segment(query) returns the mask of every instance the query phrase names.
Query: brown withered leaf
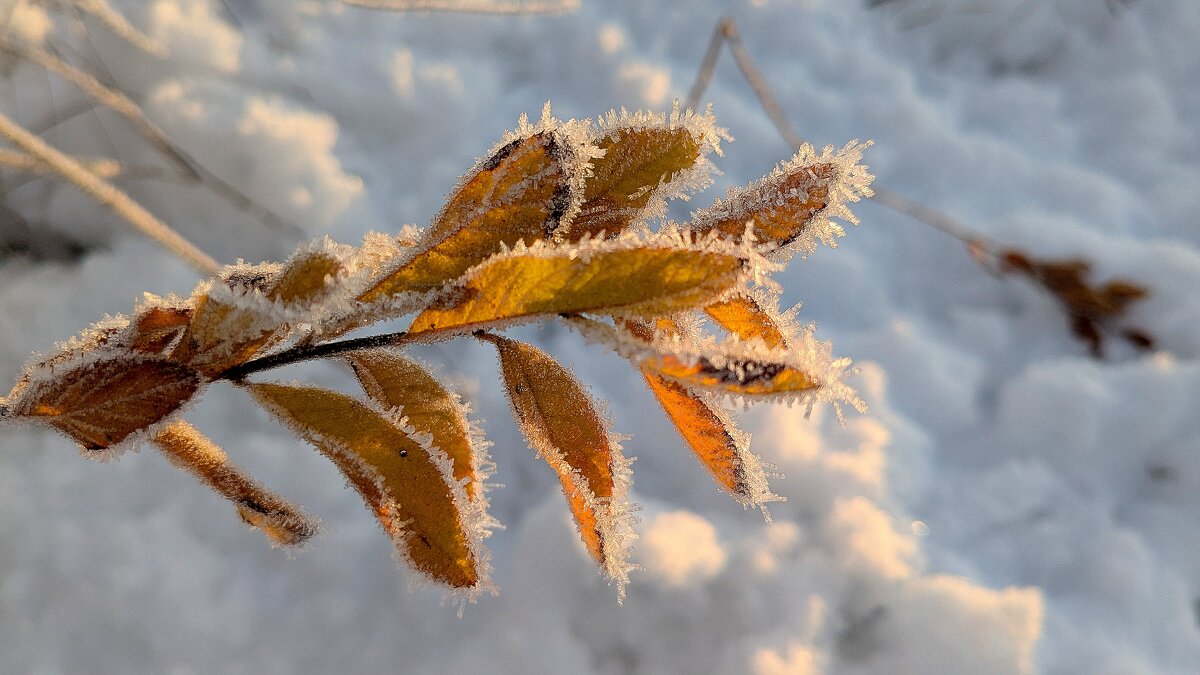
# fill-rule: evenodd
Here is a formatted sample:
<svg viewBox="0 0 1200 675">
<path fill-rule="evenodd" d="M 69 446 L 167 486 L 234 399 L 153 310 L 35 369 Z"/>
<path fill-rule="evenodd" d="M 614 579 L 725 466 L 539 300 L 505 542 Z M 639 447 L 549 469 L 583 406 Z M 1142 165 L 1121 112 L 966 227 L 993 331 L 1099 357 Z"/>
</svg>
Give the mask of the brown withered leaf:
<svg viewBox="0 0 1200 675">
<path fill-rule="evenodd" d="M 201 376 L 193 370 L 163 358 L 117 352 L 81 358 L 43 369 L 43 374 L 34 377 L 9 405 L 12 415 L 36 418 L 63 432 L 88 450 L 103 450 L 158 422 L 177 410 L 195 394 L 202 384 Z"/>
<path fill-rule="evenodd" d="M 776 322 L 759 304 L 754 298 L 744 294 L 738 294 L 705 307 L 705 312 L 720 325 L 743 340 L 761 339 L 768 348 L 784 347 L 785 343 L 783 334 Z"/>
<path fill-rule="evenodd" d="M 20 375 L 7 397 L 8 401 L 15 401 L 28 386 L 35 372 L 58 367 L 61 364 L 80 360 L 100 351 L 123 350 L 127 348 L 127 333 L 129 329 L 129 321 L 123 317 L 109 317 L 90 326 L 78 335 L 59 345 L 57 350 L 48 356 L 32 364 L 28 364 Z"/>
<path fill-rule="evenodd" d="M 316 534 L 319 528 L 316 522 L 304 514 L 302 510 L 261 485 L 235 465 L 223 450 L 191 425 L 183 421 L 175 421 L 157 432 L 152 439 L 173 465 L 188 472 L 219 494 L 233 503 L 243 521 L 261 531 L 277 546 L 298 546 Z"/>
<path fill-rule="evenodd" d="M 649 315 L 666 314 L 700 306 L 734 285 L 742 273 L 744 260 L 731 253 L 662 246 L 631 248 L 592 244 L 586 255 L 546 248 L 534 254 L 502 256 L 477 269 L 447 307 L 431 307 L 416 317 L 410 329 L 411 334 L 437 330 L 472 330 L 496 322 L 533 316 L 583 312 L 618 312 Z"/>
<path fill-rule="evenodd" d="M 811 251 L 818 240 L 831 245 L 843 230 L 830 219 L 836 217 L 852 223 L 858 222 L 845 204 L 873 194 L 869 186 L 874 179 L 860 163 L 862 152 L 869 144 L 853 141 L 839 150 L 827 147 L 819 153 L 807 145 L 802 146 L 793 158 L 756 183 L 730 191 L 729 196 L 694 214 L 694 228 L 701 232 L 717 231 L 732 239 L 742 239 L 749 224 L 756 241 L 777 249 L 783 249 L 794 243 L 801 251 Z"/>
<path fill-rule="evenodd" d="M 432 444 L 447 454 L 453 463 L 453 476 L 456 481 L 466 481 L 467 496 L 471 499 L 481 498 L 483 489 L 479 457 L 472 442 L 469 422 L 457 397 L 421 365 L 392 351 L 384 350 L 366 350 L 352 353 L 347 359 L 370 399 L 387 408 L 399 408 L 416 432 L 428 434 L 432 437 Z"/>
<path fill-rule="evenodd" d="M 624 553 L 621 543 L 613 540 L 624 510 L 624 487 L 621 483 L 626 464 L 588 393 L 569 371 L 539 349 L 527 344 L 491 334 L 481 334 L 480 338 L 497 346 L 506 389 L 520 427 L 532 447 L 558 474 L 582 538 L 590 554 L 610 577 L 623 580 L 625 572 Z"/>
<path fill-rule="evenodd" d="M 591 161 L 592 174 L 585 183 L 582 205 L 579 212 L 561 234 L 563 239 L 576 240 L 587 234 L 594 236 L 603 231 L 610 236 L 616 236 L 639 217 L 662 185 L 671 181 L 672 177 L 692 167 L 701 156 L 701 139 L 695 138 L 692 131 L 683 127 L 674 128 L 646 126 L 614 129 L 596 142 L 605 155 Z"/>
<path fill-rule="evenodd" d="M 771 204 L 760 209 L 753 208 L 731 209 L 728 213 L 714 214 L 710 219 L 705 211 L 696 218 L 698 229 L 703 232 L 717 230 L 730 237 L 739 238 L 745 234 L 747 223 L 752 223 L 756 240 L 771 242 L 778 246 L 784 246 L 799 237 L 813 216 L 828 205 L 829 185 L 836 169 L 831 163 L 820 163 L 780 177 L 778 185 L 773 187 L 787 197 L 780 203 Z"/>
<path fill-rule="evenodd" d="M 132 323 L 132 336 L 130 342 L 130 348 L 136 351 L 157 354 L 163 353 L 186 328 L 191 321 L 192 315 L 192 308 L 181 306 L 153 305 L 141 311 Z"/>
<path fill-rule="evenodd" d="M 405 291 L 423 292 L 438 288 L 500 250 L 501 244 L 511 246 L 522 240 L 529 243 L 550 237 L 568 213 L 576 196 L 572 194 L 579 169 L 569 140 L 552 130 L 546 130 L 507 143 L 478 165 L 456 189 L 429 229 L 423 250 L 359 295 L 361 301 L 371 303 Z"/>
<path fill-rule="evenodd" d="M 649 371 L 689 386 L 728 394 L 758 396 L 808 391 L 819 387 L 819 383 L 799 369 L 775 362 L 750 359 L 725 359 L 719 364 L 706 357 L 699 357 L 689 362 L 670 354 L 659 354 L 643 359 L 641 366 Z"/>
<path fill-rule="evenodd" d="M 1122 317 L 1131 304 L 1150 295 L 1147 288 L 1123 279 L 1115 279 L 1101 287 L 1095 287 L 1088 283 L 1087 278 L 1091 271 L 1091 264 L 1085 259 L 1038 259 L 1019 249 L 1004 249 L 998 255 L 1000 272 L 1011 274 L 1019 274 L 1030 279 L 1055 297 L 1065 309 L 1074 335 L 1086 344 L 1094 357 L 1101 358 L 1104 352 L 1104 328 Z M 1139 329 L 1124 329 L 1121 333 L 1135 348 L 1146 349 L 1155 342 L 1149 334 Z"/>
<path fill-rule="evenodd" d="M 419 572 L 440 583 L 459 589 L 476 588 L 486 579 L 486 567 L 467 519 L 465 495 L 455 490 L 448 458 L 416 441 L 384 412 L 347 395 L 314 387 L 290 385 L 247 383 L 246 387 L 256 399 L 278 419 L 325 454 L 344 473 L 395 542 L 401 555 Z"/>
</svg>

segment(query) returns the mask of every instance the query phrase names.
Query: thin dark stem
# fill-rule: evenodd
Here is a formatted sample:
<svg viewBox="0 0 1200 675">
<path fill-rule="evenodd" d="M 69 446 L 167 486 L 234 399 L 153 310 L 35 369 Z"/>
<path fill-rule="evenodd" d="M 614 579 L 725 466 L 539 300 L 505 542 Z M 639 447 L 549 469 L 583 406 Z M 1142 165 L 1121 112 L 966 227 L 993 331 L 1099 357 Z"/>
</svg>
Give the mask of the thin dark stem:
<svg viewBox="0 0 1200 675">
<path fill-rule="evenodd" d="M 215 379 L 239 381 L 252 374 L 300 362 L 329 357 L 350 352 L 386 347 L 393 347 L 415 342 L 428 336 L 412 336 L 406 332 L 393 333 L 318 344 L 297 346 L 278 353 L 255 359 L 230 368 L 218 374 Z"/>
</svg>

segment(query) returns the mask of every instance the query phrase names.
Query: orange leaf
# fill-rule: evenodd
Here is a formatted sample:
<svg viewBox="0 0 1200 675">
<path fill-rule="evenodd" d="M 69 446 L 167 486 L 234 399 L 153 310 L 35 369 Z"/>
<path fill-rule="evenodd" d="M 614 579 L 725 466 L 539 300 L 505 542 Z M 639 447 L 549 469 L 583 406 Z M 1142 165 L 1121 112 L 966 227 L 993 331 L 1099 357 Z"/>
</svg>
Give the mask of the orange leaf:
<svg viewBox="0 0 1200 675">
<path fill-rule="evenodd" d="M 759 304 L 756 300 L 746 294 L 737 294 L 725 300 L 708 305 L 705 309 L 706 313 L 723 327 L 736 335 L 742 340 L 761 339 L 767 347 L 771 348 L 784 346 L 784 336 L 775 320 Z"/>
<path fill-rule="evenodd" d="M 709 185 L 715 168 L 706 156 L 712 153 L 720 154 L 719 142 L 730 138 L 725 130 L 717 126 L 710 110 L 700 114 L 680 110 L 677 102 L 669 115 L 643 112 L 612 111 L 600 118 L 596 144 L 602 154 L 591 161 L 591 173 L 584 185 L 583 202 L 577 215 L 555 235 L 558 240 L 578 240 L 586 234 L 595 237 L 603 230 L 608 237 L 616 236 L 636 221 L 665 217 L 667 199 L 682 198 Z"/>
<path fill-rule="evenodd" d="M 300 436 L 314 445 L 338 466 L 378 518 L 412 568 L 431 579 L 454 588 L 475 592 L 486 582 L 486 560 L 480 543 L 479 514 L 472 510 L 461 487 L 453 479 L 450 460 L 441 451 L 418 442 L 387 412 L 343 394 L 314 387 L 249 383 L 244 385 L 265 408 Z"/>
<path fill-rule="evenodd" d="M 582 179 L 583 163 L 576 157 L 581 149 L 551 121 L 543 121 L 542 130 L 518 137 L 495 150 L 463 179 L 431 226 L 422 249 L 359 296 L 362 302 L 375 302 L 403 292 L 424 292 L 437 289 L 500 250 L 502 245 L 511 246 L 522 240 L 529 243 L 550 237 L 577 207 L 579 183 Z"/>
<path fill-rule="evenodd" d="M 649 387 L 678 431 L 697 457 L 721 487 L 733 495 L 740 502 L 749 506 L 762 506 L 765 502 L 779 500 L 768 489 L 766 476 L 758 459 L 748 450 L 748 436 L 739 431 L 712 406 L 679 384 L 643 368 L 643 375 Z"/>
<path fill-rule="evenodd" d="M 190 322 L 170 355 L 175 360 L 194 368 L 207 376 L 214 376 L 226 369 L 251 359 L 269 344 L 277 333 L 278 325 L 266 319 L 264 315 L 232 303 L 225 288 L 213 287 L 205 291 L 200 289 Z"/>
<path fill-rule="evenodd" d="M 61 431 L 89 450 L 106 449 L 160 421 L 177 410 L 193 396 L 201 386 L 201 378 L 195 371 L 165 359 L 119 352 L 90 355 L 41 369 L 9 405 L 11 415 L 37 418 Z"/>
<path fill-rule="evenodd" d="M 454 393 L 449 390 L 421 365 L 392 351 L 384 350 L 367 350 L 353 353 L 348 359 L 359 381 L 370 398 L 386 408 L 399 408 L 412 427 L 419 433 L 429 434 L 432 438 L 432 444 L 447 454 L 453 465 L 453 476 L 456 481 L 466 481 L 467 496 L 473 500 L 482 497 L 484 476 L 481 472 L 482 452 L 477 443 L 472 443 L 472 432 L 465 408 Z"/>
<path fill-rule="evenodd" d="M 187 422 L 175 421 L 154 434 L 154 441 L 172 464 L 190 473 L 218 493 L 234 503 L 242 520 L 259 529 L 277 546 L 295 546 L 303 543 L 318 531 L 317 523 L 305 515 L 302 510 L 260 485 L 234 464 L 223 450 Z"/>
<path fill-rule="evenodd" d="M 587 392 L 569 371 L 540 350 L 530 345 L 491 334 L 482 334 L 480 338 L 496 344 L 507 392 L 520 427 L 533 448 L 558 474 L 582 538 L 589 552 L 609 576 L 622 584 L 627 580 L 626 549 L 628 545 L 626 496 L 628 464 Z"/>
</svg>

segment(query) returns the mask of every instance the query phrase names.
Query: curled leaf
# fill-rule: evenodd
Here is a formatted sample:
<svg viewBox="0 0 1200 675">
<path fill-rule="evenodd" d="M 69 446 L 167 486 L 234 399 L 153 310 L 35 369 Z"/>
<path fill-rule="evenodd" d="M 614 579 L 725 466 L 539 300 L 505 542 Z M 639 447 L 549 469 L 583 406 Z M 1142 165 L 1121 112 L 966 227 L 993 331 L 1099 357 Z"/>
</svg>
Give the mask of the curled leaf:
<svg viewBox="0 0 1200 675">
<path fill-rule="evenodd" d="M 266 311 L 267 304 L 265 300 L 255 298 L 252 291 L 233 291 L 222 285 L 202 284 L 194 295 L 194 308 L 191 320 L 171 353 L 172 358 L 198 370 L 208 376 L 215 376 L 226 369 L 249 360 L 262 351 L 278 335 L 279 321 L 273 320 Z M 260 311 L 246 307 L 245 302 L 257 302 L 265 307 Z"/>
<path fill-rule="evenodd" d="M 153 296 L 147 295 L 148 306 L 141 308 L 131 326 L 130 348 L 136 351 L 157 354 L 165 352 L 186 329 L 192 319 L 192 309 L 186 306 L 171 304 Z"/>
<path fill-rule="evenodd" d="M 187 422 L 175 421 L 155 433 L 152 439 L 172 464 L 188 472 L 219 494 L 233 502 L 244 522 L 260 530 L 277 546 L 298 546 L 313 536 L 319 529 L 317 523 L 304 514 L 301 509 L 260 485 L 234 464 L 223 450 Z"/>
<path fill-rule="evenodd" d="M 400 422 L 383 410 L 343 394 L 314 387 L 291 385 L 246 383 L 245 388 L 279 420 L 326 455 L 343 472 L 394 541 L 401 556 L 415 570 L 438 583 L 474 594 L 487 584 L 487 560 L 481 545 L 483 515 L 469 503 L 463 489 L 453 478 L 451 462 L 444 452 L 418 440 Z"/>
<path fill-rule="evenodd" d="M 62 431 L 89 451 L 107 449 L 161 421 L 176 411 L 199 390 L 202 380 L 199 373 L 164 358 L 121 352 L 101 352 L 42 367 L 33 373 L 28 383 L 8 404 L 11 416 L 34 418 Z"/>
<path fill-rule="evenodd" d="M 345 266 L 342 260 L 343 255 L 334 244 L 326 239 L 315 244 L 301 247 L 276 275 L 271 278 L 265 290 L 265 294 L 268 298 L 286 303 L 316 303 L 330 293 L 339 276 L 345 272 Z"/>
<path fill-rule="evenodd" d="M 547 111 L 538 127 L 531 127 L 522 119 L 522 129 L 509 137 L 465 177 L 433 222 L 420 249 L 360 295 L 362 302 L 377 302 L 402 292 L 423 292 L 433 290 L 456 278 L 484 259 L 519 241 L 529 243 L 551 237 L 561 224 L 567 222 L 578 208 L 579 194 L 587 160 L 593 150 L 586 146 L 574 123 L 562 124 L 549 117 Z"/>
<path fill-rule="evenodd" d="M 852 141 L 838 151 L 828 146 L 818 153 L 807 143 L 788 161 L 778 166 L 771 174 L 745 188 L 731 189 L 726 198 L 693 215 L 694 228 L 701 232 L 719 232 L 731 238 L 740 239 L 749 231 L 757 242 L 775 249 L 798 250 L 806 254 L 814 250 L 817 242 L 832 246 L 836 238 L 845 232 L 830 219 L 838 218 L 854 224 L 858 222 L 846 204 L 873 194 L 869 187 L 873 177 L 860 162 L 863 150 L 871 144 Z"/>
<path fill-rule="evenodd" d="M 664 236 L 645 241 L 633 236 L 607 242 L 587 242 L 571 247 L 538 245 L 493 258 L 465 276 L 463 284 L 444 306 L 433 306 L 417 316 L 409 330 L 412 334 L 428 331 L 469 331 L 501 321 L 544 315 L 584 312 L 659 315 L 702 306 L 737 283 L 744 276 L 745 260 L 735 249 L 681 243 Z"/>
<path fill-rule="evenodd" d="M 430 435 L 432 444 L 448 455 L 452 463 L 454 481 L 465 482 L 467 497 L 473 500 L 483 497 L 484 465 L 487 461 L 482 455 L 481 443 L 476 440 L 464 406 L 456 395 L 440 382 L 423 366 L 392 351 L 384 350 L 364 350 L 352 354 L 348 360 L 368 396 L 383 407 L 399 409 L 416 432 Z"/>
<path fill-rule="evenodd" d="M 482 334 L 480 338 L 493 343 L 497 347 L 506 388 L 517 422 L 532 447 L 558 474 L 582 538 L 589 552 L 609 577 L 623 585 L 627 580 L 629 566 L 625 558 L 632 533 L 627 520 L 631 509 L 627 503 L 628 463 L 621 455 L 620 448 L 587 392 L 569 371 L 543 352 L 530 345 L 491 334 Z"/>
</svg>

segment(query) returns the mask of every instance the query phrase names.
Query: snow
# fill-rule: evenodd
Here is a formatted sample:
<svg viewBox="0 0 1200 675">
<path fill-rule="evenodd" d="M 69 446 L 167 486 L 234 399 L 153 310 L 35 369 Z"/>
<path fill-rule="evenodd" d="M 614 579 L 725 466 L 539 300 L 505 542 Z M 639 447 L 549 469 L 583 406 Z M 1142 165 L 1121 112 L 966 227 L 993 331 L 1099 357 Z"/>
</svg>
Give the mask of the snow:
<svg viewBox="0 0 1200 675">
<path fill-rule="evenodd" d="M 1200 657 L 1200 351 L 1200 238 L 1195 227 L 1200 208 L 1200 4 L 1183 2 L 893 0 L 873 9 L 849 0 L 585 1 L 577 12 L 548 16 L 387 13 L 317 1 L 113 0 L 112 5 L 170 52 L 159 62 L 86 18 L 87 33 L 48 4 L 17 2 L 8 26 L 26 40 L 61 46 L 130 93 L 191 156 L 302 230 L 275 229 L 183 178 L 111 113 L 83 113 L 45 133 L 54 146 L 167 174 L 118 180 L 133 196 L 221 262 L 283 260 L 300 241 L 327 234 L 344 244 L 432 219 L 455 181 L 524 114 L 552 99 L 556 116 L 585 119 L 622 107 L 666 113 L 692 82 L 714 22 L 728 12 L 800 134 L 817 147 L 870 137 L 864 158 L 879 185 L 956 216 L 989 238 L 1043 257 L 1087 257 L 1100 281 L 1123 276 L 1152 289 L 1125 320 L 1155 336 L 1158 349 L 1144 354 L 1113 344 L 1108 360 L 1095 361 L 1073 336 L 1056 301 L 1023 280 L 988 276 L 954 240 L 866 200 L 852 206 L 862 224 L 778 274 L 784 307 L 803 301 L 798 317 L 859 369 L 846 379 L 871 409 L 838 423 L 832 410 L 759 406 L 742 417 L 755 451 L 780 470 L 770 524 L 721 493 L 675 435 L 633 368 L 558 324 L 512 330 L 563 360 L 609 404 L 608 412 L 635 462 L 631 498 L 644 506 L 624 605 L 593 567 L 572 525 L 554 473 L 536 460 L 510 419 L 492 351 L 464 340 L 419 348 L 420 358 L 440 365 L 483 419 L 497 468 L 490 509 L 507 527 L 488 538 L 499 597 L 484 596 L 459 619 L 437 589 L 407 590 L 387 537 L 332 466 L 230 386 L 211 386 L 186 418 L 221 445 L 238 464 L 321 520 L 327 531 L 291 558 L 236 521 L 227 504 L 150 449 L 104 464 L 83 461 L 65 437 L 29 427 L 0 428 L 0 672 L 315 672 L 1048 673 L 1196 673 Z M 4 171 L 5 204 L 29 223 L 32 236 L 57 237 L 89 249 L 79 260 L 40 260 L 8 252 L 28 232 L 0 216 L 0 378 L 15 379 L 25 361 L 108 314 L 128 311 L 145 292 L 187 294 L 198 276 L 69 187 Z M 726 52 L 704 99 L 736 141 L 723 144 L 715 186 L 668 211 L 677 221 L 791 157 Z M 0 111 L 32 126 L 80 98 L 25 63 L 5 72 Z M 351 376 L 327 364 L 303 364 L 275 377 L 351 390 Z"/>
</svg>

